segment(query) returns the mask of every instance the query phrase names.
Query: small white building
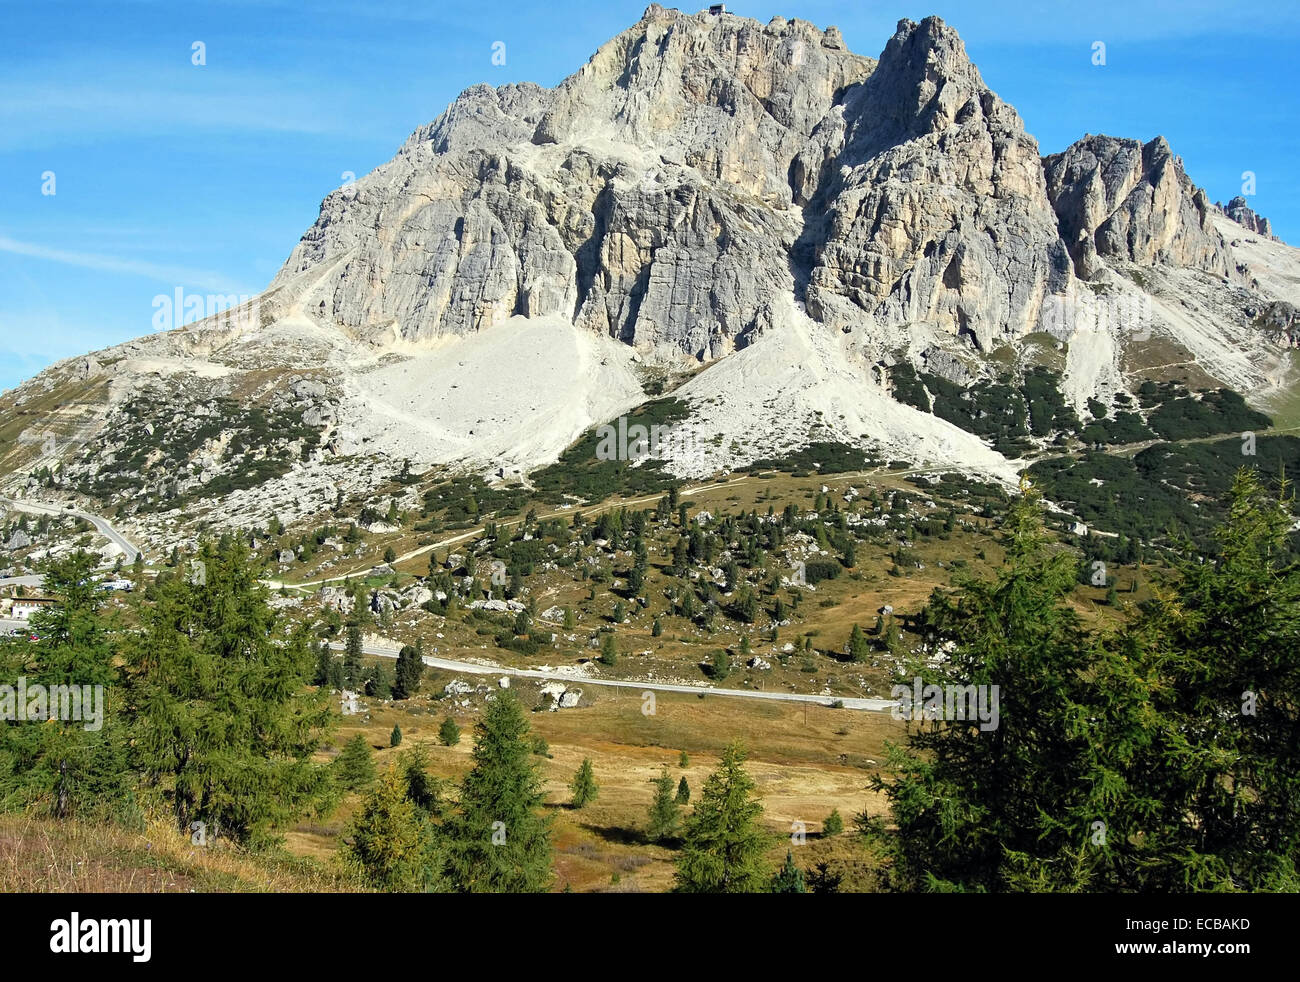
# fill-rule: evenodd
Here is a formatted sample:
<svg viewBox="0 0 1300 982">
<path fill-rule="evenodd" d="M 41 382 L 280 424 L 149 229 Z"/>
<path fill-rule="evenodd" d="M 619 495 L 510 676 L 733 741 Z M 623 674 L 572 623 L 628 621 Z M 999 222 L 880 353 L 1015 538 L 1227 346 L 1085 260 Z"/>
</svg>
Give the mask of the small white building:
<svg viewBox="0 0 1300 982">
<path fill-rule="evenodd" d="M 32 614 L 43 610 L 47 610 L 57 602 L 53 598 L 14 598 L 9 616 L 14 620 L 29 621 Z"/>
</svg>

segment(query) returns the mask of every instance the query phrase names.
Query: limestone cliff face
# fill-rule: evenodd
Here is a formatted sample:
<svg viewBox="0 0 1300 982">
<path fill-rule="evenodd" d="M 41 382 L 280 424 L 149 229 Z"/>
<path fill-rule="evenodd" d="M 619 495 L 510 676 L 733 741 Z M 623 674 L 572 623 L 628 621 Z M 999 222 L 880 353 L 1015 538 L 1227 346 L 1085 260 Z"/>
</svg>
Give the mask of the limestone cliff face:
<svg viewBox="0 0 1300 982">
<path fill-rule="evenodd" d="M 1194 186 L 1162 136 L 1143 145 L 1139 141 L 1102 136 L 1087 136 L 1062 152 L 1043 159 L 1049 195 L 1058 214 L 1062 231 L 1080 277 L 1092 279 L 1099 267 L 1099 259 L 1118 259 L 1143 265 L 1163 264 L 1199 268 L 1225 277 L 1235 273 L 1226 244 L 1211 222 L 1212 207 L 1204 191 Z"/>
<path fill-rule="evenodd" d="M 847 51 L 838 32 L 778 18 L 766 25 L 734 16 L 687 15 L 653 5 L 634 27 L 604 45 L 581 70 L 552 91 L 529 85 L 470 88 L 435 122 L 414 134 L 393 161 L 325 200 L 320 217 L 287 262 L 275 284 L 306 293 L 304 308 L 366 337 L 418 340 L 479 330 L 516 314 L 561 317 L 643 348 L 709 360 L 726 353 L 769 325 L 793 285 L 786 254 L 800 229 L 788 178 L 792 160 L 845 88 L 868 76 L 875 62 Z"/>
<path fill-rule="evenodd" d="M 956 32 L 937 18 L 900 22 L 878 61 L 848 52 L 838 31 L 778 17 L 766 24 L 730 15 L 688 14 L 652 5 L 637 24 L 602 46 L 584 67 L 552 90 L 529 84 L 469 88 L 441 116 L 409 137 L 393 161 L 331 195 L 273 284 L 278 301 L 378 345 L 474 333 L 515 316 L 560 318 L 666 360 L 713 360 L 745 345 L 785 316 L 792 294 L 816 321 L 863 336 L 863 351 L 878 356 L 916 338 L 981 353 L 1040 328 L 1046 307 L 1072 290 L 1073 277 L 1095 278 L 1107 260 L 1192 267 L 1230 278 L 1241 274 L 1210 218 L 1213 208 L 1165 143 L 1091 137 L 1044 159 L 1016 113 L 985 85 Z"/>
<path fill-rule="evenodd" d="M 987 351 L 1001 334 L 1019 335 L 1034 329 L 1045 295 L 1065 290 L 1070 265 L 1047 194 L 1036 142 L 1025 133 L 1017 113 L 986 87 L 955 31 L 933 16 L 918 24 L 903 20 L 883 52 L 877 70 L 825 120 L 795 166 L 798 193 L 807 211 L 808 309 L 815 317 L 845 326 L 866 316 L 889 323 L 928 322 Z"/>
</svg>

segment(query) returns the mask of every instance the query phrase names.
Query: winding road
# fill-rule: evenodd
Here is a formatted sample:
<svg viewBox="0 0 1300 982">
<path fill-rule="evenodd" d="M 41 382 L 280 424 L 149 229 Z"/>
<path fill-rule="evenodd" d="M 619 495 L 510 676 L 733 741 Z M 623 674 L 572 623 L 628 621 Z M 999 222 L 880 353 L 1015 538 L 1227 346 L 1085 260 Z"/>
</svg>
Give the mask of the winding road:
<svg viewBox="0 0 1300 982">
<path fill-rule="evenodd" d="M 100 516 L 74 509 L 24 500 L 0 498 L 0 503 L 16 510 L 39 515 L 68 515 L 84 519 L 89 522 L 103 535 L 122 550 L 127 563 L 133 563 L 141 551 L 124 536 L 115 530 L 108 520 Z"/>
</svg>

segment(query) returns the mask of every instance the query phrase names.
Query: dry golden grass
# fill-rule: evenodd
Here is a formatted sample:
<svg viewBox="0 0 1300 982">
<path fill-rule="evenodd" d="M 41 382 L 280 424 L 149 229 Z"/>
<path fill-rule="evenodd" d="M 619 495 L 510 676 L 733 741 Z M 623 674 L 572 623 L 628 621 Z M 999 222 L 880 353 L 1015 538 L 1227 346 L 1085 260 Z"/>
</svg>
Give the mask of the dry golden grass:
<svg viewBox="0 0 1300 982">
<path fill-rule="evenodd" d="M 0 815 L 0 892 L 135 893 L 201 892 L 335 892 L 360 889 L 358 885 L 327 868 L 294 856 L 254 854 L 223 846 L 198 847 L 163 819 L 151 820 L 142 834 L 113 826 L 72 820 L 60 821 L 26 815 Z"/>
<path fill-rule="evenodd" d="M 685 775 L 695 802 L 726 744 L 739 739 L 750 750 L 746 769 L 755 781 L 771 836 L 770 861 L 775 869 L 790 848 L 803 869 L 827 860 L 846 874 L 845 889 L 872 889 L 875 880 L 873 859 L 851 830 L 853 816 L 862 810 L 879 815 L 885 804 L 867 785 L 884 753 L 885 740 L 903 738 L 904 726 L 887 715 L 826 708 L 659 692 L 653 716 L 644 714 L 640 692 L 587 688 L 590 704 L 577 709 L 530 714 L 530 726 L 549 744 L 549 758 L 536 757 L 543 776 L 546 806 L 554 818 L 555 890 L 656 892 L 672 889 L 675 848 L 646 841 L 644 830 L 653 791 L 651 782 L 666 768 L 675 785 Z M 437 728 L 446 711 L 442 703 L 429 707 L 372 704 L 369 718 L 350 718 L 332 742 L 338 748 L 359 731 L 373 748 L 378 769 L 414 745 L 427 748 L 432 773 L 457 782 L 471 766 L 474 714 L 460 709 L 453 713 L 463 731 L 461 744 L 447 748 L 437 743 Z M 326 864 L 338 848 L 340 835 L 361 797 L 353 794 L 327 819 L 304 821 L 287 834 L 289 851 Z M 569 783 L 584 757 L 590 757 L 600 790 L 598 798 L 579 811 L 569 807 Z M 821 823 L 836 808 L 850 831 L 835 840 L 820 840 Z M 807 843 L 793 847 L 790 838 L 796 821 L 807 827 Z M 387 747 L 394 722 L 401 726 L 404 741 L 397 749 Z M 517 680 L 524 706 L 532 705 L 532 692 Z M 678 767 L 682 749 L 690 756 L 687 769 Z"/>
</svg>

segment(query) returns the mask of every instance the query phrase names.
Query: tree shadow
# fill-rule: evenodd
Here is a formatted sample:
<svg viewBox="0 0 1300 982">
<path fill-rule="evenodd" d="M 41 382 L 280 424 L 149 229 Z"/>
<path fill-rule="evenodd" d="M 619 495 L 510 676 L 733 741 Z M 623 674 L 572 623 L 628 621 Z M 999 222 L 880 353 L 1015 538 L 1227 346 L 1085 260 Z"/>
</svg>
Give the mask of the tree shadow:
<svg viewBox="0 0 1300 982">
<path fill-rule="evenodd" d="M 642 830 L 620 826 L 604 826 L 588 823 L 582 823 L 582 827 L 606 842 L 622 845 L 639 846 L 653 844 Z"/>
</svg>

